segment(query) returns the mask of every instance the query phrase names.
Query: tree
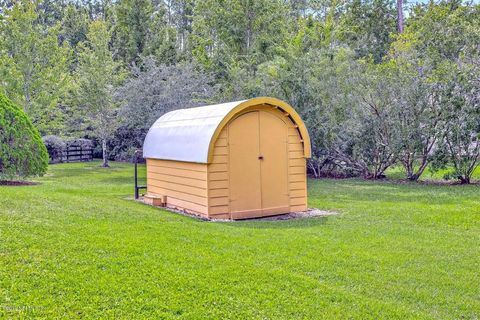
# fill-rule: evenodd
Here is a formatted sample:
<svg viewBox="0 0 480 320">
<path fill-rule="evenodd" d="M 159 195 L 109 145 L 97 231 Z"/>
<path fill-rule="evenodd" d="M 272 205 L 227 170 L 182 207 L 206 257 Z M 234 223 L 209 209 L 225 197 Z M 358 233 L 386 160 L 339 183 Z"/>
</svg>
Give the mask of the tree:
<svg viewBox="0 0 480 320">
<path fill-rule="evenodd" d="M 167 11 L 163 2 L 154 7 L 151 20 L 148 27 L 149 31 L 147 35 L 143 56 L 153 56 L 161 64 L 171 65 L 177 62 L 179 53 L 177 51 L 177 29 L 168 22 L 171 13 L 167 14 Z M 183 48 L 185 34 L 181 34 L 180 44 Z"/>
<path fill-rule="evenodd" d="M 188 51 L 191 49 L 190 42 L 190 35 L 192 31 L 192 26 L 194 11 L 196 0 L 165 0 L 166 5 L 167 25 L 175 30 L 177 35 L 177 43 L 178 53 L 184 57 L 184 58 L 188 58 L 190 55 Z"/>
<path fill-rule="evenodd" d="M 66 45 L 60 45 L 58 41 L 59 31 L 59 26 L 55 25 L 47 28 L 38 22 L 39 17 L 34 2 L 27 0 L 21 0 L 5 13 L 4 19 L 0 21 L 0 90 L 8 94 L 15 103 L 22 106 L 23 110 L 30 116 L 35 126 L 44 134 L 50 133 L 57 134 L 63 130 L 63 114 L 58 105 L 72 82 L 68 72 L 68 67 L 71 51 Z"/>
<path fill-rule="evenodd" d="M 76 75 L 77 79 L 76 84 L 76 96 L 81 107 L 80 113 L 85 115 L 88 123 L 102 143 L 103 157 L 103 166 L 108 168 L 108 156 L 107 143 L 112 134 L 117 126 L 116 118 L 117 106 L 114 102 L 112 96 L 115 85 L 117 85 L 121 79 L 121 73 L 118 65 L 113 59 L 112 54 L 109 49 L 109 44 L 111 37 L 111 33 L 108 29 L 104 20 L 97 20 L 90 24 L 87 36 L 87 40 L 79 45 L 79 63 Z"/>
<path fill-rule="evenodd" d="M 62 33 L 68 43 L 74 50 L 79 43 L 86 40 L 86 35 L 88 31 L 88 14 L 86 8 L 82 7 L 78 7 L 73 4 L 69 4 L 65 10 L 64 16 L 61 23 L 62 27 Z"/>
<path fill-rule="evenodd" d="M 403 12 L 403 0 L 397 0 L 397 31 L 400 33 L 402 33 L 404 29 Z"/>
<path fill-rule="evenodd" d="M 430 3 L 425 6 L 416 7 L 410 23 L 405 30 L 414 34 L 414 41 L 409 44 L 421 59 L 415 59 L 422 62 L 421 69 L 427 72 L 426 82 L 430 87 L 431 100 L 437 104 L 438 113 L 430 112 L 428 116 L 432 118 L 439 117 L 443 124 L 435 130 L 439 140 L 435 144 L 436 150 L 434 168 L 438 168 L 440 164 L 454 166 L 449 175 L 459 179 L 461 183 L 469 183 L 473 172 L 478 163 L 480 147 L 478 142 L 480 116 L 478 76 L 479 72 L 480 14 L 479 6 L 465 6 L 454 0 L 442 2 L 438 4 Z"/>
<path fill-rule="evenodd" d="M 53 26 L 63 19 L 63 15 L 65 11 L 65 7 L 66 7 L 69 0 L 60 0 L 62 1 L 54 0 L 41 0 L 37 2 L 37 7 L 38 13 L 39 23 L 45 26 Z"/>
<path fill-rule="evenodd" d="M 473 173 L 480 163 L 480 60 L 479 50 L 475 53 L 467 54 L 463 57 L 459 59 L 456 65 L 449 64 L 445 73 L 450 75 L 450 86 L 444 92 L 446 102 L 444 118 L 447 124 L 443 138 L 439 145 L 439 159 L 443 165 L 451 163 L 453 167 L 450 171 L 449 175 L 457 179 L 463 184 L 470 184 Z"/>
<path fill-rule="evenodd" d="M 192 37 L 192 53 L 195 59 L 210 71 L 217 71 L 217 78 L 228 79 L 230 70 L 238 68 L 244 69 L 250 77 L 255 75 L 258 65 L 280 54 L 284 49 L 285 42 L 288 38 L 288 25 L 289 21 L 288 6 L 284 3 L 276 0 L 256 1 L 249 0 L 245 1 L 229 0 L 222 2 L 211 0 L 196 2 L 194 13 Z"/>
<path fill-rule="evenodd" d="M 272 95 L 286 100 L 298 110 L 309 129 L 312 145 L 312 157 L 308 162 L 309 169 L 317 177 L 326 175 L 337 176 L 363 176 L 369 178 L 380 178 L 384 170 L 393 159 L 389 158 L 387 163 L 381 168 L 374 167 L 381 159 L 372 158 L 371 145 L 379 145 L 379 142 L 373 139 L 371 125 L 378 122 L 364 106 L 364 102 L 359 99 L 359 94 L 351 94 L 357 91 L 356 87 L 360 84 L 360 77 L 363 71 L 353 59 L 354 54 L 351 50 L 340 48 L 333 50 L 325 47 L 318 49 L 303 52 L 301 42 L 311 40 L 303 35 L 297 43 L 292 47 L 294 51 L 300 50 L 301 54 L 291 53 L 295 57 L 288 61 L 280 59 L 275 63 L 261 65 L 259 69 L 259 76 L 263 81 L 263 90 L 258 91 L 262 95 Z"/>
<path fill-rule="evenodd" d="M 32 124 L 28 117 L 23 111 L 4 95 L 0 93 L 0 180 L 18 178 L 22 179 L 33 176 L 40 176 L 46 173 L 48 165 L 48 155 L 47 150 L 41 139 L 37 130 Z"/>
<path fill-rule="evenodd" d="M 422 57 L 422 53 L 417 51 L 415 45 L 418 40 L 417 35 L 408 30 L 397 37 L 396 41 L 392 45 L 390 51 L 383 64 L 384 70 L 393 80 L 392 86 L 394 97 L 391 103 L 395 104 L 392 116 L 396 134 L 396 145 L 399 161 L 403 166 L 408 180 L 415 181 L 419 179 L 433 158 L 435 147 L 438 143 L 444 127 L 442 116 L 444 109 L 442 105 L 441 93 L 443 86 L 441 82 L 433 81 L 432 76 L 434 68 L 430 59 Z"/>
<path fill-rule="evenodd" d="M 114 47 L 117 55 L 124 63 L 128 65 L 140 62 L 140 58 L 144 51 L 146 46 L 147 36 L 149 31 L 150 23 L 152 18 L 153 8 L 151 0 L 121 0 L 116 6 L 116 22 L 114 32 Z"/>
<path fill-rule="evenodd" d="M 203 72 L 201 68 L 190 63 L 179 64 L 174 66 L 159 65 L 151 58 L 146 58 L 143 64 L 132 70 L 133 76 L 117 89 L 115 98 L 121 105 L 119 116 L 121 124 L 116 132 L 114 139 L 113 152 L 117 158 L 125 160 L 131 155 L 134 149 L 141 148 L 146 134 L 151 125 L 163 114 L 176 109 L 192 107 L 209 104 L 216 102 L 218 89 L 213 83 L 213 79 L 210 75 Z"/>
<path fill-rule="evenodd" d="M 346 5 L 346 11 L 340 18 L 340 25 L 338 33 L 338 39 L 347 44 L 356 52 L 357 57 L 366 57 L 371 55 L 376 63 L 379 63 L 387 52 L 391 41 L 390 35 L 395 33 L 396 29 L 396 10 L 394 1 L 390 0 L 353 0 Z"/>
</svg>

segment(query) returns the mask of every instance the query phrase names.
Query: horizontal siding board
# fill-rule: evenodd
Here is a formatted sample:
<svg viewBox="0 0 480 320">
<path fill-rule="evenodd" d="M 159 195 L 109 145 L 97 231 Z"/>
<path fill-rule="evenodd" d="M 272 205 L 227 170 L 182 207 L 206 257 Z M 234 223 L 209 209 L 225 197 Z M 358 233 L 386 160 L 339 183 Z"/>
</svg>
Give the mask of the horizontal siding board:
<svg viewBox="0 0 480 320">
<path fill-rule="evenodd" d="M 205 164 L 195 163 L 189 162 L 171 161 L 165 160 L 151 159 L 147 159 L 147 167 L 149 166 L 160 167 L 171 168 L 187 170 L 205 172 L 207 171 L 207 165 Z"/>
<path fill-rule="evenodd" d="M 289 183 L 289 189 L 292 190 L 304 190 L 306 189 L 306 185 L 305 182 L 293 182 Z"/>
<path fill-rule="evenodd" d="M 225 189 L 229 187 L 229 185 L 228 181 L 209 181 L 209 188 L 210 190 L 217 189 Z"/>
<path fill-rule="evenodd" d="M 209 192 L 209 196 L 212 197 L 228 197 L 229 195 L 229 189 L 227 188 L 223 188 L 221 189 L 210 189 Z"/>
<path fill-rule="evenodd" d="M 205 189 L 189 186 L 181 185 L 176 183 L 160 181 L 151 179 L 149 179 L 148 182 L 148 186 L 154 186 L 170 190 L 176 191 L 201 197 L 207 197 L 207 190 Z"/>
<path fill-rule="evenodd" d="M 290 198 L 306 197 L 306 190 L 302 190 L 301 189 L 297 190 L 293 190 L 289 192 L 290 196 Z"/>
<path fill-rule="evenodd" d="M 288 152 L 289 156 L 289 159 L 299 159 L 304 158 L 304 156 L 303 151 L 290 151 Z"/>
<path fill-rule="evenodd" d="M 228 173 L 226 172 L 211 172 L 213 173 L 209 173 L 209 180 L 212 181 L 224 180 L 228 180 Z"/>
<path fill-rule="evenodd" d="M 293 212 L 306 211 L 307 209 L 307 205 L 303 204 L 301 205 L 292 205 L 290 208 L 291 211 Z"/>
<path fill-rule="evenodd" d="M 229 212 L 229 207 L 225 205 L 221 206 L 210 206 L 209 209 L 209 215 L 215 215 L 224 214 Z"/>
<path fill-rule="evenodd" d="M 176 183 L 180 185 L 196 187 L 198 188 L 205 189 L 207 188 L 207 182 L 206 180 L 194 179 L 187 177 L 176 176 L 163 174 L 159 173 L 154 173 L 150 172 L 148 175 L 148 179 L 151 179 L 155 181 Z"/>
<path fill-rule="evenodd" d="M 215 172 L 227 172 L 228 168 L 227 164 L 215 164 L 213 163 L 208 166 L 208 172 L 212 173 Z"/>
<path fill-rule="evenodd" d="M 163 195 L 167 196 L 167 203 L 168 201 L 168 197 L 172 197 L 201 205 L 206 206 L 208 205 L 207 201 L 207 197 L 194 195 L 179 191 L 168 189 L 163 187 L 159 187 L 154 185 L 149 185 L 147 189 L 147 190 L 149 194 L 153 194 L 159 196 Z"/>
<path fill-rule="evenodd" d="M 303 197 L 294 197 L 290 198 L 290 204 L 291 206 L 300 205 L 305 205 L 306 203 L 306 198 L 302 196 Z"/>
<path fill-rule="evenodd" d="M 212 161 L 212 163 L 221 164 L 226 164 L 228 160 L 228 156 L 226 155 L 214 155 Z"/>
<path fill-rule="evenodd" d="M 203 215 L 207 215 L 207 206 L 205 206 L 190 202 L 185 200 L 179 199 L 172 197 L 167 197 L 167 206 L 169 207 L 173 207 L 177 208 L 190 210 L 199 213 Z"/>
<path fill-rule="evenodd" d="M 216 140 L 215 145 L 217 147 L 226 147 L 227 145 L 227 138 L 220 138 Z"/>
<path fill-rule="evenodd" d="M 302 151 L 303 153 L 303 145 L 300 143 L 289 143 L 288 146 L 288 150 L 291 151 Z"/>
<path fill-rule="evenodd" d="M 302 157 L 301 159 L 289 159 L 289 166 L 292 167 L 300 166 L 304 167 L 306 166 L 306 162 L 305 158 Z"/>
<path fill-rule="evenodd" d="M 294 127 L 289 127 L 288 130 L 288 135 L 291 136 L 300 136 L 299 133 L 298 129 Z"/>
<path fill-rule="evenodd" d="M 211 213 L 210 212 L 209 217 L 213 219 L 230 219 L 230 215 L 228 212 L 226 213 L 213 214 Z"/>
<path fill-rule="evenodd" d="M 217 146 L 214 149 L 214 155 L 226 155 L 228 154 L 228 150 L 226 146 L 221 146 L 223 147 Z"/>
<path fill-rule="evenodd" d="M 289 144 L 296 143 L 302 144 L 301 143 L 301 139 L 299 135 L 297 134 L 295 135 L 290 135 L 288 136 L 288 140 L 287 140 Z"/>
<path fill-rule="evenodd" d="M 207 172 L 203 172 L 186 170 L 173 168 L 161 167 L 156 167 L 148 166 L 147 169 L 147 178 L 151 173 L 161 174 L 180 177 L 186 177 L 186 178 L 199 180 L 206 181 L 207 177 Z"/>
<path fill-rule="evenodd" d="M 305 182 L 306 180 L 305 174 L 304 173 L 302 174 L 290 174 L 289 177 L 289 182 Z"/>
<path fill-rule="evenodd" d="M 209 200 L 209 206 L 218 206 L 227 205 L 229 204 L 229 200 L 228 197 L 218 197 L 212 198 L 212 196 Z"/>
<path fill-rule="evenodd" d="M 293 167 L 290 167 L 289 170 L 289 174 L 305 174 L 305 170 L 306 170 L 305 166 L 297 166 Z"/>
</svg>

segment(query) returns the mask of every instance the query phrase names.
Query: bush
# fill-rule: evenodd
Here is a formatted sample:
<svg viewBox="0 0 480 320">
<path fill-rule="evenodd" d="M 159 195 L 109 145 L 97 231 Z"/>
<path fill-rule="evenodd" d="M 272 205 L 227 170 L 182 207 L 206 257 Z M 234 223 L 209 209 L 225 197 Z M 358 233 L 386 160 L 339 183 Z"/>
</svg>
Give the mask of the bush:
<svg viewBox="0 0 480 320">
<path fill-rule="evenodd" d="M 109 157 L 110 160 L 130 162 L 133 161 L 133 157 L 136 150 L 141 149 L 148 129 L 139 128 L 135 129 L 129 128 L 131 127 L 122 126 L 117 129 L 112 138 L 108 143 Z"/>
<path fill-rule="evenodd" d="M 50 135 L 42 138 L 43 141 L 47 149 L 49 155 L 50 161 L 50 163 L 57 163 L 62 162 L 63 156 L 63 154 L 66 149 L 66 144 L 60 137 L 52 135 Z"/>
<path fill-rule="evenodd" d="M 46 148 L 42 141 L 37 129 L 33 125 L 24 111 L 15 105 L 6 97 L 0 93 L 0 180 L 19 178 L 21 179 L 32 176 L 40 176 L 46 173 L 48 166 L 48 153 Z"/>
<path fill-rule="evenodd" d="M 78 139 L 67 141 L 67 145 L 68 147 L 72 146 L 76 146 L 80 147 L 84 149 L 92 148 L 94 147 L 94 143 L 92 140 L 83 138 Z"/>
</svg>

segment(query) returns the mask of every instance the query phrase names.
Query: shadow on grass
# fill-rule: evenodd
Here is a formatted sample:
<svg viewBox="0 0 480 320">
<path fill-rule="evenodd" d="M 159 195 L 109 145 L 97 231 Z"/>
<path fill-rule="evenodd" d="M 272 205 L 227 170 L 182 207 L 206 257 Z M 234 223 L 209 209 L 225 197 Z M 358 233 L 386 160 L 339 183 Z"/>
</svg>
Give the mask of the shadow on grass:
<svg viewBox="0 0 480 320">
<path fill-rule="evenodd" d="M 187 220 L 190 222 L 207 224 L 212 226 L 251 229 L 300 229 L 313 227 L 315 226 L 327 224 L 329 218 L 339 215 L 325 216 L 321 216 L 299 217 L 280 220 L 263 220 L 266 218 L 257 218 L 238 220 L 211 220 L 183 212 L 179 212 L 169 208 L 152 206 L 144 203 L 140 200 L 135 200 L 132 196 L 121 198 L 126 201 L 130 201 L 146 208 L 145 210 L 153 209 L 160 215 L 166 215 L 170 218 L 182 220 Z"/>
<path fill-rule="evenodd" d="M 250 219 L 231 221 L 212 221 L 211 223 L 221 224 L 226 227 L 248 229 L 302 229 L 309 228 L 321 225 L 326 225 L 331 216 L 318 216 L 314 217 L 295 218 L 287 220 L 277 220 L 273 221 L 256 219 Z"/>
<path fill-rule="evenodd" d="M 39 182 L 27 181 L 16 181 L 4 180 L 0 180 L 0 186 L 13 187 L 18 187 L 33 186 L 41 184 Z"/>
</svg>

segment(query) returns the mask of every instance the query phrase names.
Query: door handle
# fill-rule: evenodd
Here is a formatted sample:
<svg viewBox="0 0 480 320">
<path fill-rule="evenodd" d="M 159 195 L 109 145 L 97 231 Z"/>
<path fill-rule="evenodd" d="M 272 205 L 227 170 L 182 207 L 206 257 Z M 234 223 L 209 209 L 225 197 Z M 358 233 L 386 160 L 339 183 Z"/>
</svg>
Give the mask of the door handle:
<svg viewBox="0 0 480 320">
<path fill-rule="evenodd" d="M 262 155 L 258 156 L 259 161 L 260 160 L 263 160 L 264 159 L 263 155 Z"/>
</svg>

